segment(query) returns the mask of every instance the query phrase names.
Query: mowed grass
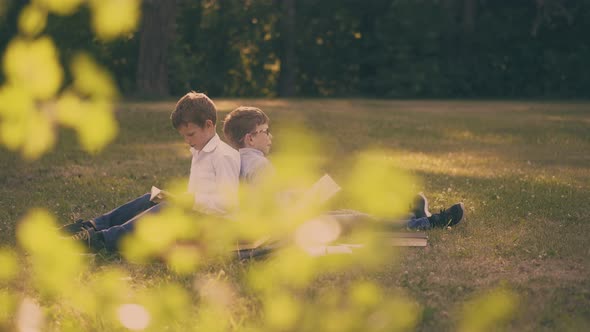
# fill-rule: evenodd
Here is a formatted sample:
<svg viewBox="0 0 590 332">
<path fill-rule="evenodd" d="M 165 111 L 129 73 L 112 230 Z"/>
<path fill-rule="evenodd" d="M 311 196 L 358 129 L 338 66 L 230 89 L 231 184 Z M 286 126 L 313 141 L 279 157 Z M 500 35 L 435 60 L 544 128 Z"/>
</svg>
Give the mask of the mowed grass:
<svg viewBox="0 0 590 332">
<path fill-rule="evenodd" d="M 255 100 L 219 99 L 220 118 L 239 105 L 259 106 L 271 116 L 275 147 L 281 149 L 281 128 L 294 124 L 302 125 L 318 141 L 322 170 L 332 174 L 337 181 L 345 178 L 357 153 L 369 149 L 379 149 L 398 157 L 401 166 L 422 179 L 422 190 L 431 201 L 431 211 L 463 201 L 468 213 L 463 222 L 452 229 L 429 231 L 429 248 L 401 250 L 397 260 L 385 265 L 378 272 L 331 275 L 314 282 L 305 296 L 311 298 L 325 288 L 336 289 L 354 279 L 372 279 L 392 292 L 402 292 L 420 304 L 422 312 L 418 330 L 453 330 L 465 302 L 487 290 L 502 286 L 514 290 L 519 299 L 517 311 L 507 327 L 511 330 L 554 331 L 590 329 L 590 212 L 590 103 L 469 101 L 314 100 Z M 89 155 L 80 150 L 73 132 L 61 129 L 55 150 L 36 162 L 23 162 L 17 154 L 0 149 L 0 245 L 14 247 L 17 221 L 32 207 L 42 207 L 55 214 L 60 223 L 93 217 L 148 191 L 152 185 L 165 186 L 170 180 L 189 176 L 190 154 L 168 121 L 174 101 L 145 103 L 135 102 L 122 103 L 117 113 L 120 129 L 118 139 L 99 155 Z M 163 267 L 130 265 L 119 259 L 106 259 L 98 264 L 117 264 L 129 270 L 139 284 L 152 284 L 175 277 Z M 236 264 L 228 266 L 210 266 L 207 274 L 223 269 L 239 282 L 239 275 L 247 266 Z M 260 314 L 254 301 L 246 306 L 245 313 Z M 343 207 L 354 202 L 339 202 Z"/>
</svg>

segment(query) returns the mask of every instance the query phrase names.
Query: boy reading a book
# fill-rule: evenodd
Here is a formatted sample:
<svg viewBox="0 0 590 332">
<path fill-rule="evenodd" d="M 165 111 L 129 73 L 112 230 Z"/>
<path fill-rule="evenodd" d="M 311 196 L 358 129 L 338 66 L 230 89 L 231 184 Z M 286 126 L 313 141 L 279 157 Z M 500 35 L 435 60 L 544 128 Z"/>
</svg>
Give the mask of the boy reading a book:
<svg viewBox="0 0 590 332">
<path fill-rule="evenodd" d="M 188 192 L 194 196 L 194 209 L 203 213 L 222 215 L 232 209 L 237 202 L 237 192 L 239 180 L 240 158 L 239 153 L 221 140 L 216 131 L 217 110 L 214 104 L 204 93 L 189 92 L 178 101 L 171 115 L 172 124 L 190 147 L 192 157 L 188 187 Z M 103 215 L 87 221 L 80 220 L 74 223 L 61 227 L 64 232 L 73 234 L 72 239 L 81 241 L 84 245 L 93 250 L 98 250 L 105 248 L 110 251 L 116 251 L 121 238 L 133 230 L 143 214 L 158 212 L 166 203 L 158 203 L 151 201 L 149 192 Z"/>
<path fill-rule="evenodd" d="M 240 179 L 247 183 L 254 183 L 262 176 L 267 175 L 273 171 L 270 161 L 266 158 L 272 145 L 272 135 L 269 128 L 269 117 L 259 109 L 254 107 L 241 106 L 228 114 L 224 120 L 223 131 L 229 144 L 238 149 L 241 156 Z M 412 213 L 407 220 L 400 220 L 396 222 L 404 224 L 411 229 L 429 229 L 433 227 L 440 227 L 453 226 L 461 221 L 464 211 L 463 203 L 458 203 L 437 214 L 431 214 L 428 210 L 428 201 L 424 195 L 419 194 L 416 199 L 415 206 Z M 372 217 L 364 213 L 350 210 L 330 211 L 328 214 L 343 222 L 347 222 L 353 219 L 371 219 Z"/>
</svg>

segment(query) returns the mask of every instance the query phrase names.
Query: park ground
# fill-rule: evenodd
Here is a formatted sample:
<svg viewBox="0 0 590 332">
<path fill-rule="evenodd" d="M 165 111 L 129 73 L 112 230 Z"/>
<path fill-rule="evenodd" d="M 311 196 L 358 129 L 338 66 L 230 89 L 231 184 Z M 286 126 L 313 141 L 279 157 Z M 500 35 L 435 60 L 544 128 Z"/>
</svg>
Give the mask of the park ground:
<svg viewBox="0 0 590 332">
<path fill-rule="evenodd" d="M 322 168 L 338 181 L 348 171 L 351 156 L 369 148 L 377 148 L 395 153 L 402 167 L 421 178 L 422 190 L 431 201 L 431 211 L 464 201 L 467 215 L 462 223 L 451 229 L 429 231 L 429 247 L 400 250 L 396 260 L 367 275 L 346 274 L 321 278 L 311 285 L 311 289 L 332 288 L 362 278 L 376 281 L 387 290 L 404 293 L 419 304 L 421 312 L 418 330 L 453 330 L 463 303 L 490 289 L 505 287 L 517 294 L 518 306 L 506 328 L 517 331 L 543 331 L 588 330 L 590 326 L 590 214 L 588 210 L 590 191 L 590 102 L 510 101 L 402 101 L 355 99 L 296 99 L 292 100 L 218 99 L 221 118 L 238 105 L 257 105 L 271 116 L 275 145 L 280 148 L 281 136 L 280 127 L 296 123 L 302 125 L 321 142 Z M 15 224 L 32 207 L 42 207 L 53 213 L 61 223 L 94 216 L 147 191 L 153 185 L 163 186 L 171 179 L 188 175 L 189 154 L 178 135 L 172 128 L 168 120 L 174 101 L 144 102 L 122 102 L 116 111 L 120 128 L 118 138 L 99 155 L 89 155 L 81 150 L 72 131 L 61 130 L 56 148 L 36 162 L 22 161 L 18 155 L 0 149 L 0 245 L 15 247 Z M 109 258 L 97 264 L 114 264 L 130 270 L 140 285 L 171 277 L 165 268 L 131 265 L 119 259 Z M 245 267 L 237 265 L 222 267 L 231 274 Z"/>
</svg>

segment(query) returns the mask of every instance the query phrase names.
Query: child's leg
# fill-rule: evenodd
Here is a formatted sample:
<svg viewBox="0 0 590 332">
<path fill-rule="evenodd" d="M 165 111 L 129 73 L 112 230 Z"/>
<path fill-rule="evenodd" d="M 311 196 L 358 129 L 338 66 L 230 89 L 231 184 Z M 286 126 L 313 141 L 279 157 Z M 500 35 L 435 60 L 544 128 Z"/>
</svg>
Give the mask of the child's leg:
<svg viewBox="0 0 590 332">
<path fill-rule="evenodd" d="M 428 230 L 428 229 L 432 228 L 432 225 L 428 218 L 429 217 L 424 217 L 418 218 L 414 216 L 413 216 L 408 220 L 406 221 L 406 225 L 408 229 Z"/>
<path fill-rule="evenodd" d="M 150 214 L 159 212 L 166 204 L 165 203 L 161 203 L 151 207 L 139 214 L 138 214 L 120 225 L 116 225 L 98 232 L 100 234 L 103 236 L 106 248 L 110 251 L 117 251 L 119 242 L 122 237 L 127 234 L 133 231 L 138 221 L 146 214 Z M 149 200 L 149 193 L 148 198 Z"/>
<path fill-rule="evenodd" d="M 345 209 L 338 210 L 328 211 L 325 215 L 338 223 L 341 229 L 342 234 L 347 234 L 360 225 L 364 225 L 375 222 L 376 219 L 372 216 L 368 214 L 354 210 Z"/>
<path fill-rule="evenodd" d="M 403 230 L 404 228 L 414 230 L 427 230 L 433 227 L 431 224 L 428 217 L 418 217 L 411 213 L 405 217 L 394 219 L 382 219 L 382 227 L 387 229 L 393 231 Z"/>
<path fill-rule="evenodd" d="M 464 215 L 464 204 L 461 202 L 456 204 L 445 210 L 441 210 L 441 213 L 433 214 L 429 217 L 422 217 L 418 218 L 414 216 L 410 218 L 407 222 L 407 227 L 411 229 L 419 229 L 426 230 L 435 227 L 445 228 L 451 226 L 458 224 L 462 219 Z"/>
<path fill-rule="evenodd" d="M 92 222 L 97 230 L 104 230 L 114 226 L 120 225 L 130 220 L 142 212 L 154 207 L 157 204 L 150 201 L 150 193 L 146 194 L 126 203 L 103 215 L 93 219 Z"/>
</svg>

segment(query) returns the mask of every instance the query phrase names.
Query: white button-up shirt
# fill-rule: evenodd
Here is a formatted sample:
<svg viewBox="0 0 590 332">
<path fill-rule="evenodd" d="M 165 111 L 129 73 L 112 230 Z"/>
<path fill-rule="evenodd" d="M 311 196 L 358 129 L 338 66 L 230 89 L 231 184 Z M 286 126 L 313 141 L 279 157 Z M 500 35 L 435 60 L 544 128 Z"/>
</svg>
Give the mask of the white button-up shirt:
<svg viewBox="0 0 590 332">
<path fill-rule="evenodd" d="M 205 213 L 224 214 L 233 208 L 237 206 L 237 200 L 239 180 L 240 164 L 240 157 L 239 152 L 232 148 L 221 140 L 217 134 L 199 151 L 191 147 L 192 158 L 188 188 L 188 192 L 194 194 L 195 209 Z"/>
</svg>

